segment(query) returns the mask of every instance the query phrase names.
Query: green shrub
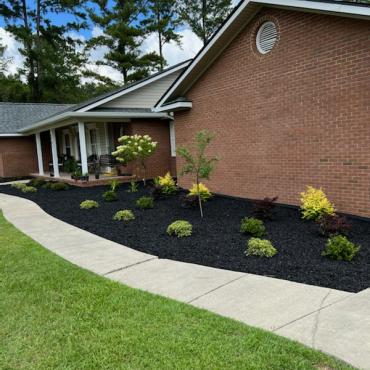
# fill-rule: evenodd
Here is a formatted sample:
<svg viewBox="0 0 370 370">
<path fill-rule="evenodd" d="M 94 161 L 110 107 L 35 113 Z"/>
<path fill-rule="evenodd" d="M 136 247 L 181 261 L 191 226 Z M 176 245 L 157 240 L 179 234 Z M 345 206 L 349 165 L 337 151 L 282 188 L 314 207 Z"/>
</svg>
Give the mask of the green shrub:
<svg viewBox="0 0 370 370">
<path fill-rule="evenodd" d="M 54 191 L 64 191 L 69 189 L 69 188 L 68 184 L 61 182 L 52 182 L 51 184 L 50 182 L 49 188 Z"/>
<path fill-rule="evenodd" d="M 21 188 L 21 191 L 24 193 L 35 193 L 37 192 L 37 188 L 30 186 L 25 186 Z"/>
<path fill-rule="evenodd" d="M 122 221 L 130 221 L 135 219 L 135 217 L 132 211 L 130 210 L 119 210 L 121 211 L 117 211 L 113 217 L 113 220 Z"/>
<path fill-rule="evenodd" d="M 153 181 L 160 187 L 162 193 L 168 195 L 172 194 L 176 192 L 177 192 L 177 187 L 175 182 L 170 173 L 171 172 L 167 172 L 164 176 L 160 176 Z"/>
<path fill-rule="evenodd" d="M 192 226 L 188 221 L 182 220 L 177 220 L 169 225 L 167 229 L 167 234 L 170 235 L 174 235 L 178 237 L 178 238 L 187 237 L 192 235 Z"/>
<path fill-rule="evenodd" d="M 360 247 L 349 241 L 346 237 L 341 235 L 338 235 L 328 239 L 325 249 L 322 253 L 322 255 L 335 260 L 341 260 L 350 261 L 353 259 L 360 249 Z"/>
<path fill-rule="evenodd" d="M 118 180 L 112 180 L 109 182 L 110 190 L 110 191 L 115 192 L 116 192 L 117 188 L 118 190 L 119 184 L 120 184 Z"/>
<path fill-rule="evenodd" d="M 127 192 L 134 193 L 138 192 L 138 190 L 139 184 L 134 181 L 136 180 L 131 180 L 130 183 L 130 187 L 127 191 Z"/>
<path fill-rule="evenodd" d="M 144 196 L 140 198 L 136 201 L 137 208 L 138 207 L 142 209 L 150 209 L 154 207 L 154 201 L 152 197 L 148 197 Z"/>
<path fill-rule="evenodd" d="M 26 183 L 14 183 L 10 185 L 12 186 L 11 187 L 16 189 L 21 190 L 28 185 L 24 184 Z"/>
<path fill-rule="evenodd" d="M 104 192 L 103 195 L 103 199 L 107 202 L 117 201 L 118 199 L 118 197 L 115 191 L 111 190 Z"/>
<path fill-rule="evenodd" d="M 247 246 L 246 255 L 249 256 L 251 255 L 265 257 L 273 257 L 277 252 L 276 248 L 273 247 L 272 243 L 268 240 L 261 239 L 257 238 L 251 238 L 248 242 Z"/>
<path fill-rule="evenodd" d="M 93 200 L 86 200 L 80 203 L 80 208 L 83 209 L 90 209 L 97 208 L 99 207 L 99 203 Z"/>
<path fill-rule="evenodd" d="M 29 186 L 36 187 L 36 188 L 39 187 L 43 186 L 46 182 L 44 179 L 40 178 L 34 178 L 30 180 L 27 185 Z"/>
<path fill-rule="evenodd" d="M 255 237 L 261 237 L 265 235 L 266 234 L 266 230 L 264 225 L 262 221 L 255 218 L 250 218 L 246 217 L 242 220 L 240 228 L 240 232 L 243 233 L 249 234 Z"/>
</svg>

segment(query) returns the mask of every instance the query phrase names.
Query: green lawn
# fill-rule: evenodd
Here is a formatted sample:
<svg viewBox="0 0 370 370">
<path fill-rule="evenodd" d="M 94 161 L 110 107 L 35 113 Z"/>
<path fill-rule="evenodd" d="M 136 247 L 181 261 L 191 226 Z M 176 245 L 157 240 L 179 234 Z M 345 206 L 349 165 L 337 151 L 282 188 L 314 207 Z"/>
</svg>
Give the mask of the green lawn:
<svg viewBox="0 0 370 370">
<path fill-rule="evenodd" d="M 61 369 L 65 370 L 74 369 L 214 369 L 350 369 L 346 365 L 325 355 L 274 335 L 187 305 L 139 291 L 102 278 L 74 266 L 44 249 L 6 222 L 0 212 L 0 369 Z"/>
</svg>

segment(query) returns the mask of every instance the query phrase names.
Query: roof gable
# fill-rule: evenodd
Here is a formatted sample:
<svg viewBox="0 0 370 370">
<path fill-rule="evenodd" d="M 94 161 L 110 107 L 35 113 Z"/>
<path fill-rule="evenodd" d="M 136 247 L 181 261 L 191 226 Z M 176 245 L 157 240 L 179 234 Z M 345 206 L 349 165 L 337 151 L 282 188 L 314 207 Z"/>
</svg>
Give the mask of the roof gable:
<svg viewBox="0 0 370 370">
<path fill-rule="evenodd" d="M 342 2 L 336 1 L 294 0 L 255 0 L 251 1 L 245 0 L 240 2 L 234 10 L 204 48 L 202 48 L 181 76 L 175 81 L 161 98 L 155 105 L 154 111 L 166 111 L 174 109 L 172 102 L 186 94 L 193 85 L 245 27 L 256 15 L 263 7 L 271 7 L 339 16 L 370 20 L 370 8 L 368 5 Z M 192 104 L 184 99 L 185 103 L 182 105 L 176 101 L 176 109 L 188 109 Z"/>
</svg>

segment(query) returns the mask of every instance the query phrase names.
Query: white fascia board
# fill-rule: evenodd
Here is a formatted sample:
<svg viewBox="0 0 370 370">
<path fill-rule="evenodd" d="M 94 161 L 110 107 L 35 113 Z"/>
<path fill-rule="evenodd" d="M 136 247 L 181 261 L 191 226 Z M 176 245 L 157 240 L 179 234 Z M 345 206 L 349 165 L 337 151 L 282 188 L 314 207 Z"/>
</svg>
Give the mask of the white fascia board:
<svg viewBox="0 0 370 370">
<path fill-rule="evenodd" d="M 151 78 L 150 77 L 141 83 L 140 82 L 131 87 L 123 90 L 104 99 L 98 101 L 82 108 L 75 112 L 85 112 L 89 110 L 93 109 L 110 101 L 120 97 L 133 91 L 143 87 L 165 77 L 182 69 L 189 65 L 190 61 L 187 61 L 174 68 L 171 68 Z"/>
<path fill-rule="evenodd" d="M 168 104 L 164 106 L 160 106 L 156 108 L 152 108 L 152 111 L 155 112 L 171 112 L 186 109 L 191 109 L 192 107 L 192 102 L 175 102 L 177 103 L 169 104 Z"/>
<path fill-rule="evenodd" d="M 0 137 L 17 137 L 24 136 L 23 134 L 17 133 L 11 133 L 9 134 L 0 134 Z"/>
<path fill-rule="evenodd" d="M 146 112 L 142 113 L 138 112 L 77 112 L 67 112 L 62 114 L 45 120 L 37 123 L 33 125 L 20 130 L 21 133 L 26 132 L 41 132 L 47 129 L 51 126 L 55 125 L 59 122 L 69 119 L 75 119 L 76 121 L 86 119 L 94 119 L 92 118 L 101 119 L 111 119 L 144 118 L 167 119 L 172 119 L 172 117 L 166 113 Z"/>
<path fill-rule="evenodd" d="M 161 107 L 167 100 L 182 82 L 191 72 L 198 63 L 208 52 L 229 27 L 250 4 L 259 4 L 262 6 L 267 5 L 295 9 L 297 9 L 329 14 L 340 15 L 350 17 L 370 18 L 370 7 L 350 5 L 346 4 L 308 1 L 302 0 L 255 0 L 253 1 L 246 1 L 242 4 L 240 4 L 238 9 L 232 15 L 212 39 L 209 43 L 196 57 L 190 65 L 181 76 L 170 88 L 156 105 L 155 109 L 161 108 Z"/>
</svg>

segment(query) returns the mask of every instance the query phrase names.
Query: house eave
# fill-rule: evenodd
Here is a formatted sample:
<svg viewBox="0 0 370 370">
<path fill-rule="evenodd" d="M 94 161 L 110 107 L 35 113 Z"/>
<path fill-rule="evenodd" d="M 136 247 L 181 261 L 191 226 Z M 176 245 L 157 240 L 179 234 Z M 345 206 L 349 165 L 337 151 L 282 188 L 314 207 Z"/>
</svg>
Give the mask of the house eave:
<svg viewBox="0 0 370 370">
<path fill-rule="evenodd" d="M 154 111 L 152 112 L 174 112 L 179 111 L 188 110 L 192 109 L 192 102 L 188 101 L 189 102 L 179 102 L 166 104 L 166 105 L 151 109 Z"/>
</svg>

